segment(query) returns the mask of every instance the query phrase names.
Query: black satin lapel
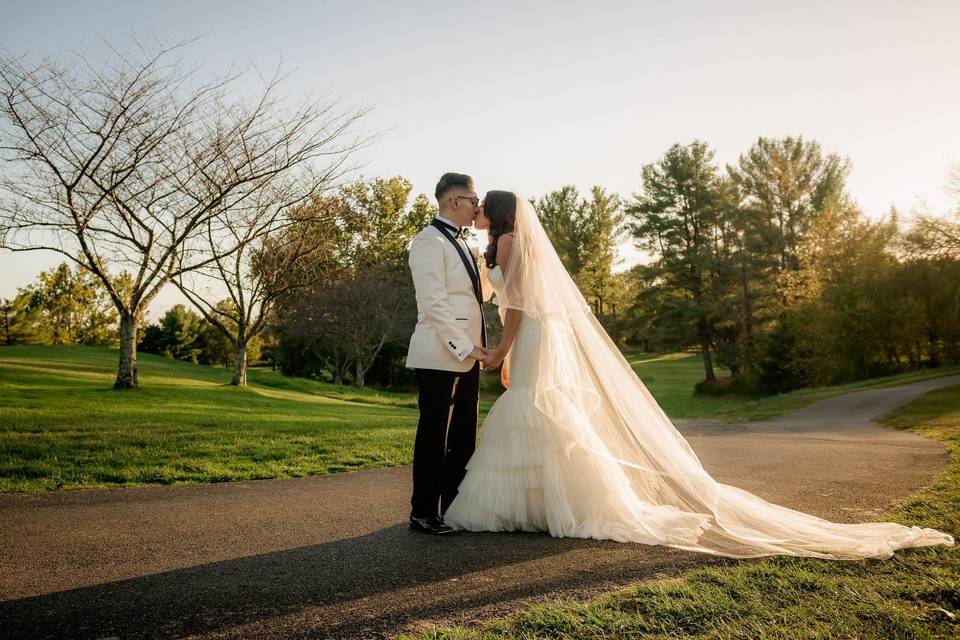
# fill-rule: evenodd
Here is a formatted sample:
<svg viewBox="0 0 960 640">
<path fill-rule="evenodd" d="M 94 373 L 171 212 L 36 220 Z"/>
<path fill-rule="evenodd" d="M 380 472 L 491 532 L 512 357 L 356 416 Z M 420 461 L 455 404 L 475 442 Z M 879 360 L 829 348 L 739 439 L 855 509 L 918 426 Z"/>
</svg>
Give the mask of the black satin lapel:
<svg viewBox="0 0 960 640">
<path fill-rule="evenodd" d="M 471 268 L 469 259 L 464 251 L 462 246 L 457 242 L 455 237 L 445 225 L 437 220 L 433 220 L 430 224 L 439 230 L 456 248 L 467 271 L 473 286 L 478 302 L 482 303 L 482 294 L 480 291 L 480 284 L 478 276 L 474 268 Z"/>
</svg>

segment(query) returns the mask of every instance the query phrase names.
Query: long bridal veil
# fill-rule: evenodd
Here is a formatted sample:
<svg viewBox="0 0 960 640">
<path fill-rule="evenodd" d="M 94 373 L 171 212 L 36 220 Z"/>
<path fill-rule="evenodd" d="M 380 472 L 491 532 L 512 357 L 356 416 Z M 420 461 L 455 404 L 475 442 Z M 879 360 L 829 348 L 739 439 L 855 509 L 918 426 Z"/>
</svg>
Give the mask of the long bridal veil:
<svg viewBox="0 0 960 640">
<path fill-rule="evenodd" d="M 952 536 L 934 529 L 888 523 L 841 524 L 769 502 L 749 492 L 714 480 L 606 333 L 559 259 L 531 204 L 518 194 L 514 243 L 497 302 L 503 309 L 516 308 L 540 321 L 540 360 L 534 395 L 537 408 L 551 418 L 555 439 L 568 457 L 578 446 L 595 454 L 607 464 L 618 465 L 629 482 L 623 484 L 635 503 L 675 508 L 680 515 L 689 515 L 690 531 L 686 538 L 664 544 L 684 549 L 737 558 L 780 554 L 837 559 L 890 556 L 898 548 L 955 543 Z"/>
</svg>

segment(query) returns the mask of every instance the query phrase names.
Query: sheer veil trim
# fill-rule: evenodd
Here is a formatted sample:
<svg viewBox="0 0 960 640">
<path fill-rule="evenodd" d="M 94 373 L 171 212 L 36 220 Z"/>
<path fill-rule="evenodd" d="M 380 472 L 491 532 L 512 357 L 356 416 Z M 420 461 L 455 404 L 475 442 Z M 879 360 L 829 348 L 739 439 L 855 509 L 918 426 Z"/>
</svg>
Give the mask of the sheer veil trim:
<svg viewBox="0 0 960 640">
<path fill-rule="evenodd" d="M 889 523 L 840 524 L 774 504 L 744 490 L 714 480 L 603 329 L 560 260 L 530 202 L 518 193 L 513 248 L 507 265 L 501 268 L 504 282 L 495 299 L 503 314 L 506 309 L 517 309 L 540 322 L 540 358 L 533 395 L 536 408 L 548 416 L 567 457 L 578 447 L 592 452 L 611 465 L 619 465 L 628 481 L 625 485 L 636 505 L 670 506 L 709 523 L 692 544 L 688 541 L 671 545 L 680 548 L 733 557 L 752 557 L 777 554 L 843 559 L 890 556 L 896 548 L 954 543 L 953 537 L 937 530 Z"/>
</svg>

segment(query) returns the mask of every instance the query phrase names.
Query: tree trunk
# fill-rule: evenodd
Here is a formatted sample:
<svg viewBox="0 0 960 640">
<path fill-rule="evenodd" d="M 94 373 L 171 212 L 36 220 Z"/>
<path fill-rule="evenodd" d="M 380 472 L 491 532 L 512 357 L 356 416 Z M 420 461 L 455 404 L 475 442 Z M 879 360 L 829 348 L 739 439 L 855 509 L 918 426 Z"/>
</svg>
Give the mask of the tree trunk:
<svg viewBox="0 0 960 640">
<path fill-rule="evenodd" d="M 132 313 L 122 313 L 120 319 L 120 357 L 117 377 L 114 385 L 114 389 L 130 389 L 138 387 L 137 372 L 137 362 L 136 341 L 137 331 L 136 312 Z"/>
<path fill-rule="evenodd" d="M 230 384 L 233 386 L 247 386 L 247 343 L 238 340 L 236 347 L 235 360 L 232 380 Z"/>
<path fill-rule="evenodd" d="M 710 350 L 710 343 L 709 336 L 707 332 L 705 320 L 701 318 L 698 322 L 699 335 L 705 371 L 705 379 L 708 381 L 714 381 L 716 378 L 712 363 L 712 358 Z"/>
<path fill-rule="evenodd" d="M 348 374 L 352 365 L 352 361 L 347 357 L 345 353 L 338 353 L 337 358 L 337 365 L 336 378 L 337 384 L 347 384 Z"/>
<path fill-rule="evenodd" d="M 360 358 L 358 356 L 355 366 L 355 385 L 362 388 L 365 384 L 365 374 L 366 368 L 363 364 Z"/>
<path fill-rule="evenodd" d="M 367 367 L 364 366 L 362 359 L 362 350 L 358 345 L 355 350 L 354 384 L 359 387 L 364 387 L 365 381 L 365 375 Z"/>
<path fill-rule="evenodd" d="M 740 262 L 740 286 L 742 321 L 742 326 L 749 346 L 752 351 L 753 333 L 753 328 L 752 307 L 750 299 L 750 295 L 749 282 L 745 263 L 742 259 Z"/>
<path fill-rule="evenodd" d="M 3 319 L 3 327 L 5 340 L 5 344 L 9 346 L 13 344 L 12 328 L 10 315 L 4 312 Z"/>
</svg>

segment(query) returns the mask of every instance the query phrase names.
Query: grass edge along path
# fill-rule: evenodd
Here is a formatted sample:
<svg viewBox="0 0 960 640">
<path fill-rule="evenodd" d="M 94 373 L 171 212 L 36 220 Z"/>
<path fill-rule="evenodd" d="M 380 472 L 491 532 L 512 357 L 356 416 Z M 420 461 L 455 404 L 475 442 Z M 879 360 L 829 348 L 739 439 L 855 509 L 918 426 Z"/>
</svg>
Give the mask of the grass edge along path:
<svg viewBox="0 0 960 640">
<path fill-rule="evenodd" d="M 731 561 L 730 565 L 691 570 L 676 578 L 648 579 L 586 602 L 567 600 L 531 605 L 514 616 L 485 623 L 482 627 L 441 626 L 418 634 L 397 636 L 404 640 L 486 640 L 510 638 L 685 638 L 706 639 L 751 638 L 777 639 L 798 638 L 832 639 L 837 638 L 960 638 L 960 546 L 938 546 L 898 550 L 892 558 L 836 561 L 785 556 Z M 918 493 L 895 502 L 880 520 L 936 528 L 960 536 L 960 384 L 933 391 L 883 417 L 880 423 L 944 441 L 951 455 L 948 468 Z"/>
</svg>

